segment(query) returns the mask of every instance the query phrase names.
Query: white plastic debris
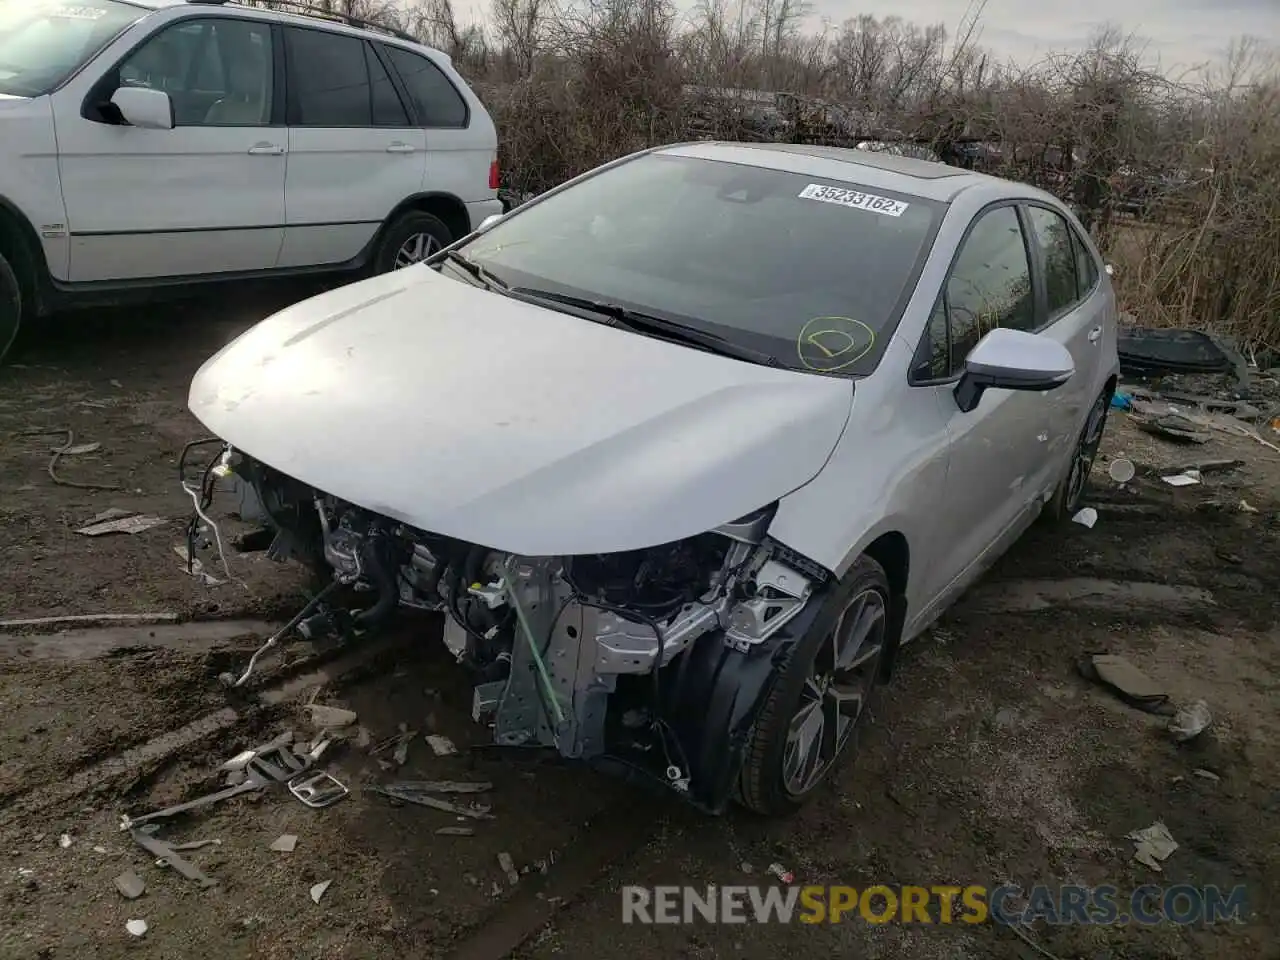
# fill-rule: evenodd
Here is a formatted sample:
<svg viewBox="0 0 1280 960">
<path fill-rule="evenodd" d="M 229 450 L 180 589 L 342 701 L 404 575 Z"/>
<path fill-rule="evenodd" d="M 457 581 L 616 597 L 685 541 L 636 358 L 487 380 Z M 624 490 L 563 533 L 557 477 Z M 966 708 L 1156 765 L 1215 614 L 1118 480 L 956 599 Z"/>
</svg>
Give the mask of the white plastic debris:
<svg viewBox="0 0 1280 960">
<path fill-rule="evenodd" d="M 789 884 L 793 882 L 794 878 L 794 873 L 785 869 L 780 863 L 771 863 L 768 868 L 768 872 L 779 879 L 783 884 Z"/>
<path fill-rule="evenodd" d="M 1091 507 L 1086 507 L 1077 512 L 1072 518 L 1073 522 L 1080 524 L 1091 529 L 1096 524 L 1098 517 L 1097 510 Z"/>
<path fill-rule="evenodd" d="M 270 849 L 277 852 L 292 853 L 296 847 L 298 839 L 296 835 L 284 834 L 270 844 Z"/>
<path fill-rule="evenodd" d="M 312 704 L 305 708 L 311 713 L 311 720 L 314 725 L 322 729 L 346 727 L 355 723 L 358 715 L 353 711 L 331 706 Z"/>
<path fill-rule="evenodd" d="M 114 884 L 119 893 L 128 900 L 136 899 L 144 893 L 146 888 L 144 880 L 134 871 L 128 871 L 114 878 Z"/>
<path fill-rule="evenodd" d="M 513 860 L 509 853 L 505 852 L 500 852 L 497 857 L 499 865 L 506 875 L 509 883 L 514 887 L 519 881 L 519 873 L 514 866 Z"/>
<path fill-rule="evenodd" d="M 69 834 L 65 833 L 59 837 L 59 846 L 65 849 L 71 847 L 73 843 L 72 837 Z"/>
<path fill-rule="evenodd" d="M 316 884 L 310 888 L 310 894 L 312 901 L 318 904 L 331 884 L 333 880 L 327 880 Z"/>
<path fill-rule="evenodd" d="M 1124 484 L 1130 482 L 1136 476 L 1136 468 L 1132 461 L 1124 458 L 1117 458 L 1111 462 L 1108 468 L 1109 475 L 1113 481 L 1119 484 Z"/>
<path fill-rule="evenodd" d="M 126 924 L 126 930 L 132 935 L 136 937 L 143 937 L 148 931 L 148 925 L 145 920 L 139 919 L 131 919 Z"/>
<path fill-rule="evenodd" d="M 447 737 L 440 735 L 430 734 L 425 737 L 427 742 L 431 747 L 436 756 L 444 756 L 457 754 L 458 751 L 454 743 Z"/>
<path fill-rule="evenodd" d="M 1167 484 L 1174 487 L 1181 487 L 1199 484 L 1201 481 L 1198 471 L 1189 470 L 1179 474 L 1164 476 L 1161 479 Z"/>
<path fill-rule="evenodd" d="M 1203 700 L 1198 700 L 1190 704 L 1182 706 L 1169 721 L 1168 728 L 1176 741 L 1183 742 L 1193 739 L 1205 730 L 1212 723 L 1212 716 L 1207 703 Z"/>
<path fill-rule="evenodd" d="M 1162 872 L 1161 862 L 1167 859 L 1179 846 L 1163 823 L 1158 821 L 1149 827 L 1131 832 L 1126 838 L 1136 843 L 1133 859 L 1157 871 Z"/>
</svg>

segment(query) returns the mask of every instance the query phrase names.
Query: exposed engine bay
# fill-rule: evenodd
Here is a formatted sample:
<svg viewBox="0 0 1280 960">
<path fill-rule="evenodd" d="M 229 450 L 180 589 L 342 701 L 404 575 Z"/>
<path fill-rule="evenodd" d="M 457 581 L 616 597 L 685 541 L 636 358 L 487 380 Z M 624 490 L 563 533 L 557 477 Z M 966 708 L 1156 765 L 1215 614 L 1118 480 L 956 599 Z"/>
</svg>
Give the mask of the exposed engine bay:
<svg viewBox="0 0 1280 960">
<path fill-rule="evenodd" d="M 713 685 L 724 685 L 720 674 L 759 658 L 766 666 L 777 642 L 827 580 L 827 572 L 766 537 L 772 506 L 705 533 L 676 542 L 625 553 L 552 557 L 518 556 L 417 529 L 317 491 L 225 445 L 197 490 L 183 481 L 198 510 L 191 530 L 206 514 L 215 477 L 228 477 L 238 497 L 240 518 L 262 524 L 271 534 L 268 556 L 278 561 L 297 560 L 320 572 L 328 583 L 285 628 L 305 640 L 359 637 L 380 628 L 405 609 L 444 613 L 443 642 L 474 683 L 472 718 L 490 727 L 498 745 L 553 747 L 566 758 L 616 763 L 630 773 L 642 772 L 683 793 L 704 797 L 722 793 L 723 784 L 698 784 L 698 778 L 723 779 L 698 758 L 727 755 L 759 696 L 728 695 L 723 724 L 715 718 Z M 709 723 L 726 729 L 702 732 Z M 249 678 L 253 662 L 236 684 Z M 719 800 L 694 801 L 719 807 Z"/>
</svg>

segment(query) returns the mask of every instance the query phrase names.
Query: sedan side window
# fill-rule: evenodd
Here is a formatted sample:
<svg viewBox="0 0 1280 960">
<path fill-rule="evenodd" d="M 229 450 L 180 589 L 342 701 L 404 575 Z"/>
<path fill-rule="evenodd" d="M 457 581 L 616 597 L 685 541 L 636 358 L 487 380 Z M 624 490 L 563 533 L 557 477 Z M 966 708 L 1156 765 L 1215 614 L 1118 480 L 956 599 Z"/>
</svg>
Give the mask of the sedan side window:
<svg viewBox="0 0 1280 960">
<path fill-rule="evenodd" d="M 1091 292 L 1098 282 L 1099 274 L 1096 263 L 1083 238 L 1073 229 L 1071 233 L 1077 268 L 1078 288 L 1080 297 L 1083 298 Z"/>
<path fill-rule="evenodd" d="M 997 327 L 1034 331 L 1037 324 L 1029 258 L 1022 227 L 1014 207 L 1005 205 L 982 214 L 967 236 L 935 308 L 912 366 L 912 382 L 945 380 L 959 373 L 968 354 L 986 334 Z"/>
<path fill-rule="evenodd" d="M 187 20 L 159 32 L 125 60 L 117 70 L 121 86 L 142 86 L 168 93 L 173 103 L 176 126 L 264 126 L 270 124 L 273 93 L 272 51 L 269 26 L 242 20 Z"/>
<path fill-rule="evenodd" d="M 1053 211 L 1042 207 L 1030 206 L 1028 210 L 1037 246 L 1043 257 L 1048 313 L 1051 320 L 1072 308 L 1081 297 L 1077 279 L 1077 261 L 1070 228 L 1065 218 Z"/>
<path fill-rule="evenodd" d="M 956 369 L 984 335 L 997 327 L 1030 331 L 1037 328 L 1029 259 L 1021 226 L 1013 206 L 1003 206 L 983 214 L 970 231 L 947 283 L 946 292 L 952 340 L 952 366 Z"/>
</svg>

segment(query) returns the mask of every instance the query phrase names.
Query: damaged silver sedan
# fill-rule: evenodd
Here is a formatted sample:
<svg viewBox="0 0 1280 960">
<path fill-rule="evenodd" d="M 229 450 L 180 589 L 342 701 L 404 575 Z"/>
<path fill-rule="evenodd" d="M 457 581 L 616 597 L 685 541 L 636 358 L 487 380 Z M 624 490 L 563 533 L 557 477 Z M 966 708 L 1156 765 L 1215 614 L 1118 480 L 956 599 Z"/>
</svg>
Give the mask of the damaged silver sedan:
<svg viewBox="0 0 1280 960">
<path fill-rule="evenodd" d="M 253 327 L 205 363 L 192 382 L 189 407 L 224 447 L 210 476 L 231 474 L 272 535 L 271 556 L 310 564 L 330 581 L 289 626 L 301 639 L 366 636 L 406 608 L 444 613 L 444 642 L 473 676 L 475 713 L 500 744 L 554 746 L 561 754 L 657 780 L 711 812 L 735 799 L 758 812 L 781 813 L 806 800 L 831 773 L 902 643 L 918 635 L 1039 515 L 1068 516 L 1078 508 L 1118 374 L 1115 295 L 1088 235 L 1059 201 L 1030 188 L 911 158 L 815 147 L 701 143 L 647 150 L 571 180 L 417 265 L 302 301 Z"/>
</svg>

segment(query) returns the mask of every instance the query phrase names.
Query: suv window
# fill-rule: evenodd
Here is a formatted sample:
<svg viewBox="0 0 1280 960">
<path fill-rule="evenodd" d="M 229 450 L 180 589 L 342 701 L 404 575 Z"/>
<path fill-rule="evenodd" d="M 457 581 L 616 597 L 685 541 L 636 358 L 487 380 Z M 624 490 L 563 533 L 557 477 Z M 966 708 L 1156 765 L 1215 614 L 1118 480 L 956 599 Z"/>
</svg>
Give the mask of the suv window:
<svg viewBox="0 0 1280 960">
<path fill-rule="evenodd" d="M 1002 206 L 982 214 L 968 234 L 932 314 L 912 366 L 912 381 L 949 379 L 959 373 L 966 357 L 986 333 L 997 327 L 1033 331 L 1037 326 L 1029 258 L 1020 221 L 1013 206 Z"/>
<path fill-rule="evenodd" d="M 372 119 L 374 126 L 409 127 L 410 123 L 405 107 L 386 69 L 370 44 L 365 43 L 366 60 L 371 80 Z"/>
<path fill-rule="evenodd" d="M 1077 282 L 1077 261 L 1069 224 L 1060 214 L 1043 207 L 1029 206 L 1028 211 L 1037 246 L 1043 257 L 1048 314 L 1050 319 L 1070 309 L 1079 301 L 1081 292 Z"/>
<path fill-rule="evenodd" d="M 65 3 L 33 3 L 29 0 L 0 0 L 0 94 L 24 97 L 37 97 L 54 90 L 88 59 L 148 11 L 116 0 L 77 0 Z"/>
<path fill-rule="evenodd" d="M 364 41 L 358 37 L 301 28 L 286 28 L 285 33 L 292 105 L 290 125 L 328 127 L 368 127 L 373 125 L 373 96 L 364 50 Z"/>
<path fill-rule="evenodd" d="M 442 71 L 427 58 L 402 48 L 388 45 L 385 48 L 396 71 L 404 83 L 415 105 L 420 126 L 431 128 L 466 128 L 468 120 L 468 109 L 465 101 Z"/>
<path fill-rule="evenodd" d="M 262 126 L 271 123 L 273 93 L 273 57 L 269 25 L 237 19 L 186 20 L 158 32 L 119 65 L 118 78 L 120 86 L 142 86 L 167 92 L 172 100 L 177 126 Z"/>
</svg>

